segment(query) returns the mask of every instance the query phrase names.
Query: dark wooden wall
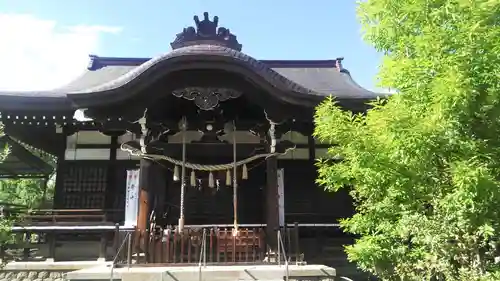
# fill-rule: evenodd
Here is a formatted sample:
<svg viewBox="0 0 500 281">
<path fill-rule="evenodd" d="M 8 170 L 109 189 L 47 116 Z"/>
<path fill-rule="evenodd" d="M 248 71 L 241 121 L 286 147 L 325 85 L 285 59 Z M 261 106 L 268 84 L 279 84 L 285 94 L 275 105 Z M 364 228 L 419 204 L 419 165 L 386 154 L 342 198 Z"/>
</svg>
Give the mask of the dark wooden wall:
<svg viewBox="0 0 500 281">
<path fill-rule="evenodd" d="M 105 196 L 108 184 L 107 181 L 107 161 L 65 161 L 65 163 L 58 172 L 62 178 L 62 186 L 56 186 L 57 190 L 60 195 L 55 205 L 56 208 L 89 209 L 100 209 L 105 207 Z"/>
<path fill-rule="evenodd" d="M 345 190 L 336 193 L 326 192 L 315 183 L 316 175 L 316 168 L 310 160 L 279 160 L 279 167 L 284 169 L 286 223 L 337 223 L 338 219 L 350 216 L 353 212 L 352 200 Z M 66 161 L 61 172 L 63 173 L 62 186 L 57 186 L 60 200 L 54 203 L 56 208 L 70 208 L 75 209 L 96 208 L 124 210 L 126 182 L 126 170 L 138 168 L 139 161 L 117 161 L 113 183 L 117 186 L 112 189 L 108 187 L 109 178 L 107 174 L 109 161 Z M 233 220 L 233 214 L 232 187 L 225 186 L 225 179 L 221 177 L 219 190 L 207 186 L 208 174 L 197 174 L 202 180 L 202 188 L 187 186 L 186 190 L 185 205 L 186 224 L 231 224 Z M 238 207 L 239 223 L 250 224 L 265 223 L 265 195 L 264 191 L 266 179 L 265 162 L 250 170 L 248 180 L 239 180 Z M 180 195 L 180 183 L 172 181 L 172 172 L 165 168 L 166 178 L 166 184 L 163 199 L 159 198 L 156 204 L 159 215 L 167 213 L 164 224 L 176 224 L 179 215 Z M 123 219 L 123 213 L 118 212 L 117 220 Z"/>
<path fill-rule="evenodd" d="M 126 177 L 126 173 L 128 169 L 138 168 L 139 161 L 117 161 L 117 165 L 111 170 L 114 176 L 108 176 L 110 165 L 110 161 L 104 160 L 100 161 L 96 160 L 64 160 L 57 172 L 61 178 L 56 185 L 56 194 L 54 208 L 59 209 L 94 209 L 123 210 L 125 203 Z M 119 221 L 123 219 L 123 212 L 116 212 L 115 220 Z"/>
<path fill-rule="evenodd" d="M 296 222 L 303 223 L 337 223 L 338 219 L 347 217 L 352 215 L 353 211 L 352 200 L 346 189 L 335 193 L 324 191 L 324 189 L 315 183 L 317 176 L 316 168 L 311 160 L 281 160 L 278 162 L 279 168 L 284 168 L 284 183 L 285 189 L 284 193 L 285 199 L 285 219 L 287 223 L 292 223 Z"/>
<path fill-rule="evenodd" d="M 208 187 L 208 173 L 197 173 L 197 178 L 201 178 L 202 182 L 201 187 L 193 187 L 188 184 L 186 188 L 185 205 L 185 210 L 186 224 L 233 224 L 233 188 L 225 185 L 225 173 L 221 172 L 214 175 L 214 179 L 219 179 L 220 184 L 218 189 Z M 265 166 L 261 165 L 249 171 L 249 178 L 245 180 L 238 179 L 238 222 L 242 224 L 252 224 L 263 223 L 264 219 L 264 199 L 263 189 L 265 185 L 265 177 L 264 170 Z M 180 183 L 176 182 L 170 181 L 167 191 L 165 202 L 170 206 L 167 224 L 176 224 L 179 215 L 180 195 Z"/>
</svg>

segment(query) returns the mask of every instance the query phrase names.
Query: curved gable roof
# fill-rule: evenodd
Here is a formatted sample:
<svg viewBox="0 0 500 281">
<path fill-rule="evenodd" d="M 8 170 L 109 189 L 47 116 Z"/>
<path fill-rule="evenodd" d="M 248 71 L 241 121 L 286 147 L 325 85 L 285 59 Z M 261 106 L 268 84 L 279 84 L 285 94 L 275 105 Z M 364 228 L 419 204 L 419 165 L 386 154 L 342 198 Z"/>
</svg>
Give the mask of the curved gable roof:
<svg viewBox="0 0 500 281">
<path fill-rule="evenodd" d="M 259 61 L 282 76 L 298 84 L 314 93 L 326 96 L 333 95 L 340 99 L 354 99 L 358 98 L 367 99 L 371 99 L 381 95 L 363 88 L 354 81 L 347 70 L 337 68 L 338 60 L 261 60 Z M 137 68 L 151 60 L 151 58 L 133 58 L 101 57 L 93 55 L 90 57 L 91 61 L 87 70 L 78 78 L 57 90 L 61 92 L 85 92 L 92 88 L 96 89 L 101 87 L 102 85 L 118 79 L 122 76 L 137 70 Z"/>
<path fill-rule="evenodd" d="M 202 69 L 224 70 L 238 73 L 261 87 L 267 93 L 282 102 L 304 106 L 313 106 L 331 94 L 341 101 L 352 101 L 357 104 L 381 96 L 358 85 L 351 77 L 348 71 L 342 68 L 341 59 L 308 61 L 292 60 L 258 60 L 241 52 L 242 46 L 235 35 L 227 28 L 218 26 L 219 20 L 217 16 L 211 20 L 206 11 L 202 18 L 194 17 L 195 26 L 188 26 L 175 36 L 175 40 L 171 43 L 172 51 L 154 58 L 116 58 L 92 56 L 88 69 L 77 79 L 62 87 L 49 91 L 11 92 L 0 92 L 0 109 L 57 110 L 72 110 L 76 108 L 110 105 L 142 93 L 144 89 L 162 77 L 179 70 Z"/>
<path fill-rule="evenodd" d="M 100 93 L 118 92 L 130 84 L 147 81 L 147 72 L 164 72 L 169 70 L 169 62 L 176 59 L 187 59 L 191 57 L 195 60 L 224 60 L 228 63 L 240 64 L 249 69 L 272 86 L 279 88 L 286 94 L 298 96 L 304 99 L 320 100 L 327 96 L 333 95 L 340 100 L 369 100 L 382 95 L 363 88 L 354 81 L 347 70 L 343 69 L 339 59 L 335 60 L 257 60 L 241 52 L 221 46 L 201 44 L 177 49 L 155 58 L 118 58 L 91 56 L 88 69 L 78 78 L 64 86 L 50 91 L 12 92 L 0 92 L 0 108 L 10 108 L 15 107 L 45 109 L 65 109 L 76 108 L 80 106 L 80 102 L 74 102 L 84 96 L 92 95 L 92 103 L 100 102 L 94 98 Z"/>
</svg>

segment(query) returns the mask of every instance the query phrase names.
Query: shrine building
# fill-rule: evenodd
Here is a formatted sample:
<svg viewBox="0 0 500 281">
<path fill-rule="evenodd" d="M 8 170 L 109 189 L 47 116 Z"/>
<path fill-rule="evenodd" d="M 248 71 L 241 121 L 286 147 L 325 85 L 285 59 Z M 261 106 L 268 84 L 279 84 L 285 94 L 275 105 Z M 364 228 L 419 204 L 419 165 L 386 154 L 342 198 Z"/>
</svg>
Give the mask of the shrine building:
<svg viewBox="0 0 500 281">
<path fill-rule="evenodd" d="M 47 91 L 0 92 L 1 121 L 9 141 L 52 155 L 57 161 L 53 208 L 58 210 L 101 211 L 106 219 L 101 221 L 81 220 L 81 225 L 133 227 L 138 237 L 148 237 L 138 242 L 134 251 L 149 251 L 146 263 L 168 263 L 175 259 L 175 250 L 165 248 L 159 253 L 165 235 L 183 235 L 209 228 L 207 234 L 220 238 L 223 229 L 234 237 L 250 233 L 255 239 L 249 250 L 239 249 L 236 242 L 224 252 L 234 263 L 258 251 L 262 256 L 253 260 L 264 261 L 268 253 L 277 251 L 280 238 L 276 234 L 280 229 L 285 241 L 284 229 L 298 227 L 296 247 L 301 247 L 304 260 L 322 262 L 312 249 L 336 238 L 348 239 L 338 227 L 338 220 L 353 215 L 353 203 L 347 192 L 329 193 L 315 183 L 316 175 L 315 160 L 325 155 L 329 145 L 315 140 L 313 136 L 315 107 L 329 96 L 333 96 L 344 109 L 356 112 L 366 111 L 368 102 L 381 95 L 359 86 L 342 64 L 343 58 L 319 60 L 260 60 L 244 53 L 244 38 L 237 38 L 229 29 L 218 26 L 218 17 L 210 18 L 206 12 L 202 18 L 195 17 L 195 25 L 183 29 L 174 39 L 165 54 L 152 58 L 90 56 L 88 67 L 81 76 L 63 87 Z M 48 174 L 46 165 L 38 162 L 37 170 L 28 164 L 14 161 L 12 165 L 6 162 L 0 166 L 2 176 Z M 42 225 L 75 226 L 75 222 L 65 224 L 64 217 Z M 223 258 L 219 245 L 215 252 Z M 59 235 L 55 229 L 51 235 Z"/>
</svg>

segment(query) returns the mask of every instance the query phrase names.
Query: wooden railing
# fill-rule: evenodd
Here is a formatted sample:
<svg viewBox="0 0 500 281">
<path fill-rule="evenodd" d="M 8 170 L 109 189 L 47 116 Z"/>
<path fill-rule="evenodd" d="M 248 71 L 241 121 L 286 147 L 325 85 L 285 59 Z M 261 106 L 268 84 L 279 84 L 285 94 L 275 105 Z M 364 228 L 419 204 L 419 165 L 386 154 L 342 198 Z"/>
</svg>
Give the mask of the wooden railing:
<svg viewBox="0 0 500 281">
<path fill-rule="evenodd" d="M 101 258 L 110 258 L 109 252 L 116 252 L 126 233 L 131 233 L 132 241 L 130 249 L 122 251 L 117 260 L 118 265 L 122 264 L 132 257 L 127 258 L 127 254 L 132 255 L 135 264 L 167 264 L 171 265 L 190 264 L 197 264 L 200 260 L 200 256 L 203 252 L 207 264 L 277 263 L 275 253 L 268 247 L 276 237 L 266 237 L 265 233 L 266 229 L 265 225 L 241 225 L 238 232 L 234 236 L 233 228 L 228 225 L 217 225 L 187 226 L 182 234 L 170 228 L 166 229 L 156 228 L 142 232 L 129 228 L 120 227 L 108 220 L 107 210 L 88 209 L 80 210 L 66 210 L 33 210 L 22 216 L 22 221 L 12 228 L 17 237 L 17 241 L 12 246 L 20 250 L 24 249 L 22 256 L 16 259 L 30 259 L 30 249 L 40 248 L 40 244 L 45 244 L 49 253 L 44 257 L 51 260 L 56 259 L 56 250 L 57 246 L 66 248 L 70 247 L 65 238 L 71 238 L 75 241 L 80 241 L 90 235 L 95 242 L 100 241 L 95 253 Z M 295 224 L 281 229 L 282 237 L 288 257 L 295 261 L 303 261 L 303 256 L 299 248 L 299 226 Z M 5 252 L 0 251 L 0 256 Z"/>
<path fill-rule="evenodd" d="M 127 260 L 125 252 L 133 253 L 136 264 L 155 264 L 182 265 L 199 263 L 201 253 L 204 253 L 204 262 L 211 264 L 223 264 L 276 263 L 276 253 L 272 253 L 268 247 L 269 238 L 265 234 L 265 227 L 240 227 L 237 233 L 233 233 L 233 228 L 227 227 L 202 227 L 192 226 L 185 229 L 182 234 L 170 229 L 165 230 L 159 229 L 141 232 L 137 231 L 133 233 L 133 249 L 123 252 L 118 260 L 123 262 Z M 288 256 L 295 261 L 302 261 L 303 257 L 299 248 L 298 226 L 281 229 L 282 236 Z M 115 242 L 115 246 L 122 243 Z"/>
<path fill-rule="evenodd" d="M 22 216 L 22 220 L 20 224 L 41 225 L 67 225 L 76 224 L 80 225 L 85 224 L 107 223 L 112 225 L 114 223 L 108 220 L 108 215 L 113 210 L 93 209 L 39 209 L 35 210 L 30 210 L 27 214 Z"/>
<path fill-rule="evenodd" d="M 193 264 L 199 262 L 202 245 L 205 244 L 206 261 L 210 263 L 229 263 L 254 262 L 263 259 L 265 251 L 264 232 L 262 228 L 243 228 L 238 231 L 237 235 L 233 235 L 232 230 L 227 228 L 188 228 L 181 235 L 175 231 L 166 230 L 161 233 L 153 233 L 145 232 L 140 235 L 139 249 L 144 251 L 144 258 L 143 262 L 148 263 L 183 264 Z M 205 231 L 205 242 L 203 243 L 203 231 Z"/>
<path fill-rule="evenodd" d="M 108 219 L 117 210 L 89 209 L 43 209 L 27 210 L 16 210 L 16 222 L 12 229 L 15 236 L 15 242 L 5 246 L 0 251 L 0 258 L 5 257 L 5 252 L 8 251 L 15 253 L 14 259 L 30 260 L 33 249 L 40 249 L 41 245 L 46 245 L 48 252 L 45 258 L 52 260 L 56 258 L 56 249 L 61 242 L 80 241 L 100 241 L 99 252 L 99 258 L 106 258 L 106 249 L 109 243 L 113 238 L 116 228 L 114 222 Z M 18 250 L 22 250 L 22 254 L 18 254 Z"/>
</svg>

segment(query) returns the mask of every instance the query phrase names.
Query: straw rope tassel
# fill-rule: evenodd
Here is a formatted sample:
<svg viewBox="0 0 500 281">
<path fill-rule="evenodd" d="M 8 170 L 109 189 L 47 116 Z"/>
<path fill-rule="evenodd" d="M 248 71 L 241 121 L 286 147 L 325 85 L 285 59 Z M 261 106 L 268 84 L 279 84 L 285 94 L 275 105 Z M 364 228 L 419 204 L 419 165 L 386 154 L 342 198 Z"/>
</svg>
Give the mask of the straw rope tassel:
<svg viewBox="0 0 500 281">
<path fill-rule="evenodd" d="M 175 181 L 179 181 L 179 167 L 176 165 L 175 164 L 174 169 L 173 180 Z"/>
<path fill-rule="evenodd" d="M 242 169 L 242 179 L 244 180 L 248 179 L 248 169 L 246 164 L 243 164 Z"/>
<path fill-rule="evenodd" d="M 192 170 L 191 173 L 190 179 L 190 183 L 191 187 L 196 187 L 196 181 L 195 170 Z"/>
<path fill-rule="evenodd" d="M 209 173 L 209 178 L 208 185 L 210 188 L 214 188 L 215 186 L 214 180 L 214 176 L 212 172 Z"/>
<path fill-rule="evenodd" d="M 231 181 L 232 183 L 231 176 L 231 171 L 228 169 L 226 172 L 226 186 L 229 186 L 227 187 L 231 186 Z"/>
</svg>

